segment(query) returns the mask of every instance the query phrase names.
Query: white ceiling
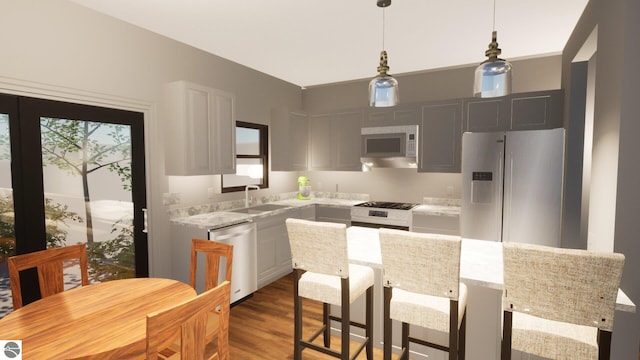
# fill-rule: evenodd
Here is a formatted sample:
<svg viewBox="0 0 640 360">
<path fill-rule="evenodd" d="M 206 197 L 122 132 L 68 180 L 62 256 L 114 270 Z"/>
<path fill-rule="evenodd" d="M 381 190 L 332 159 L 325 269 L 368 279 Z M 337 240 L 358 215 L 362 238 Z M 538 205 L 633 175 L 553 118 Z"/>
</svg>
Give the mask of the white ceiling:
<svg viewBox="0 0 640 360">
<path fill-rule="evenodd" d="M 102 0 L 69 0 L 141 27 L 303 87 L 374 77 L 382 44 L 382 9 L 376 6 L 376 0 Z M 493 27 L 493 0 L 393 0 L 392 5 L 385 9 L 385 47 L 389 54 L 390 74 L 397 74 L 479 63 L 485 59 L 484 53 L 490 41 Z M 503 59 L 515 59 L 560 53 L 589 0 L 496 0 L 496 28 Z"/>
</svg>

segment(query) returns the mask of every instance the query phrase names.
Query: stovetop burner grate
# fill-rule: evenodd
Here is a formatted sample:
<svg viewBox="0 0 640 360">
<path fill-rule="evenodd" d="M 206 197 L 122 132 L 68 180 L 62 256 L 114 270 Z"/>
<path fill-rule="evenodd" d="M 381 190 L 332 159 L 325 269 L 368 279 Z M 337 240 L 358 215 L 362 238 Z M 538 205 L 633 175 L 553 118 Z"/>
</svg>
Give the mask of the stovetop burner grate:
<svg viewBox="0 0 640 360">
<path fill-rule="evenodd" d="M 359 207 L 376 208 L 390 209 L 405 210 L 410 210 L 418 204 L 410 203 L 388 202 L 376 201 L 368 202 L 360 203 L 353 206 Z"/>
</svg>

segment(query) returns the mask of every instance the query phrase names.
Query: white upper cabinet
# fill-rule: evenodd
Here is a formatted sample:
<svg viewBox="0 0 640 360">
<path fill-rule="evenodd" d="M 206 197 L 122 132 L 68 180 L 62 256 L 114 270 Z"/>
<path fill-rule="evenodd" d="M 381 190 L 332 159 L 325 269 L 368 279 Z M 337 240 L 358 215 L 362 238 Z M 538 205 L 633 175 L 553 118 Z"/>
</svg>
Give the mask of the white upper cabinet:
<svg viewBox="0 0 640 360">
<path fill-rule="evenodd" d="M 463 131 L 478 132 L 484 132 L 518 130 L 533 130 L 563 127 L 563 90 L 549 90 L 535 92 L 517 93 L 502 97 L 494 98 L 474 98 L 464 99 L 464 118 Z"/>
<path fill-rule="evenodd" d="M 236 139 L 235 102 L 235 96 L 231 93 L 219 90 L 213 90 L 210 96 L 210 98 L 213 103 L 213 116 L 209 123 L 213 130 L 212 138 L 213 142 L 209 141 L 209 150 L 213 151 L 214 157 L 213 167 L 214 174 L 236 174 Z"/>
<path fill-rule="evenodd" d="M 394 107 L 380 108 L 371 107 L 367 108 L 365 117 L 363 123 L 363 127 L 395 126 L 400 125 L 419 125 L 421 122 L 421 109 L 419 104 L 403 104 Z"/>
<path fill-rule="evenodd" d="M 464 131 L 477 132 L 505 131 L 507 126 L 508 111 L 509 112 L 507 99 L 504 97 L 498 97 L 496 98 L 470 98 L 464 100 Z"/>
<path fill-rule="evenodd" d="M 361 136 L 362 110 L 340 112 L 315 115 L 310 116 L 310 170 L 356 171 L 361 171 L 361 165 L 360 158 L 361 150 L 360 146 L 361 140 Z"/>
<path fill-rule="evenodd" d="M 235 96 L 227 92 L 184 81 L 176 81 L 165 85 L 163 103 L 165 138 L 165 174 L 170 175 L 196 175 L 235 174 Z"/>
<path fill-rule="evenodd" d="M 271 110 L 271 169 L 274 171 L 303 171 L 308 169 L 308 116 L 302 112 L 290 111 L 286 108 L 277 108 Z"/>
<path fill-rule="evenodd" d="M 426 103 L 422 105 L 422 122 L 420 127 L 419 146 L 419 155 L 418 159 L 419 163 L 418 172 L 444 172 L 455 173 L 461 171 L 461 149 L 462 127 L 462 100 L 452 100 L 449 101 Z"/>
<path fill-rule="evenodd" d="M 557 128 L 563 126 L 563 90 L 551 90 L 518 94 L 514 94 L 508 97 L 510 111 L 508 120 L 509 126 L 509 130 L 528 130 Z"/>
</svg>

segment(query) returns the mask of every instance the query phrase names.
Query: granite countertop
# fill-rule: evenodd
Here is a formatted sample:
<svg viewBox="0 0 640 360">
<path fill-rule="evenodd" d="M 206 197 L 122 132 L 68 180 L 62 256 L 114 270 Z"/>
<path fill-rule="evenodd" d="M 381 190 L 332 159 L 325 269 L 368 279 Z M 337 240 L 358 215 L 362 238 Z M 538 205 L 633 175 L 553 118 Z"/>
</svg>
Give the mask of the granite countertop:
<svg viewBox="0 0 640 360">
<path fill-rule="evenodd" d="M 214 212 L 206 213 L 173 219 L 170 221 L 174 224 L 189 226 L 193 226 L 207 230 L 239 224 L 252 221 L 252 216 L 248 214 L 237 213 L 225 211 Z"/>
<path fill-rule="evenodd" d="M 175 224 L 198 227 L 207 230 L 219 228 L 252 221 L 256 219 L 282 214 L 294 209 L 317 205 L 347 209 L 356 204 L 369 200 L 367 195 L 357 194 L 353 197 L 349 194 L 330 194 L 326 197 L 322 195 L 313 197 L 308 200 L 300 200 L 294 197 L 283 199 L 264 199 L 263 203 L 255 206 L 270 204 L 284 206 L 284 207 L 256 213 L 242 213 L 233 211 L 242 207 L 240 202 L 207 209 L 197 209 L 198 214 L 186 213 L 172 218 L 171 222 Z M 412 213 L 419 215 L 452 216 L 460 216 L 460 200 L 448 198 L 424 198 L 423 203 L 413 208 Z"/>
<path fill-rule="evenodd" d="M 412 211 L 414 214 L 423 215 L 449 216 L 459 216 L 461 211 L 461 206 L 432 205 L 426 204 L 421 204 L 413 208 Z"/>
<path fill-rule="evenodd" d="M 460 199 L 446 198 L 436 198 L 427 197 L 423 198 L 423 203 L 417 206 L 412 209 L 413 213 L 419 215 L 451 216 L 456 217 L 460 215 L 461 209 L 461 203 Z"/>
<path fill-rule="evenodd" d="M 171 223 L 188 226 L 195 226 L 204 229 L 214 229 L 252 221 L 257 218 L 262 218 L 285 213 L 293 209 L 297 209 L 316 205 L 320 205 L 341 208 L 349 208 L 354 205 L 363 202 L 363 200 L 344 199 L 336 198 L 312 198 L 308 200 L 300 200 L 292 197 L 292 199 L 278 200 L 266 204 L 281 205 L 285 207 L 252 214 L 242 213 L 232 211 L 232 209 L 205 213 L 171 219 Z M 261 205 L 253 205 L 258 207 Z"/>
<path fill-rule="evenodd" d="M 279 204 L 288 205 L 292 207 L 299 207 L 307 205 L 313 205 L 317 204 L 325 206 L 335 207 L 340 208 L 349 208 L 354 205 L 360 203 L 367 201 L 365 200 L 342 199 L 336 198 L 312 198 L 308 200 L 298 200 L 300 199 L 292 199 L 280 200 L 272 202 L 274 204 Z"/>
</svg>

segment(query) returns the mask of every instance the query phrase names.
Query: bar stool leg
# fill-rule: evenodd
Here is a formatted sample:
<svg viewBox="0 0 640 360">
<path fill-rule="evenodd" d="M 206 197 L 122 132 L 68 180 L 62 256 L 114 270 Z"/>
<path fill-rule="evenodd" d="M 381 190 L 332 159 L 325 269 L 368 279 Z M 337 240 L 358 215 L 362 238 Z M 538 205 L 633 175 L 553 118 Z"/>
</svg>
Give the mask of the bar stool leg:
<svg viewBox="0 0 640 360">
<path fill-rule="evenodd" d="M 611 345 L 612 333 L 609 331 L 598 329 L 598 333 L 597 338 L 599 352 L 598 357 L 599 360 L 609 360 L 610 358 Z"/>
<path fill-rule="evenodd" d="M 366 324 L 365 335 L 367 339 L 366 354 L 367 360 L 373 360 L 373 285 L 367 289 L 366 296 Z"/>
<path fill-rule="evenodd" d="M 501 360 L 511 360 L 512 334 L 512 312 L 508 311 L 503 311 L 503 335 L 501 347 Z"/>
<path fill-rule="evenodd" d="M 466 344 L 466 309 L 465 311 L 460 328 L 459 339 L 459 349 L 458 356 L 460 360 L 465 360 Z"/>
<path fill-rule="evenodd" d="M 450 300 L 450 317 L 449 340 L 449 360 L 458 360 L 458 350 L 459 340 L 458 336 L 459 332 L 458 327 L 458 301 Z"/>
<path fill-rule="evenodd" d="M 402 350 L 401 359 L 404 360 L 408 360 L 409 358 L 409 334 L 410 324 L 402 322 Z"/>
<path fill-rule="evenodd" d="M 342 328 L 341 339 L 342 342 L 341 347 L 341 360 L 349 360 L 350 356 L 349 348 L 350 338 L 350 303 L 349 294 L 350 290 L 349 285 L 349 280 L 342 277 L 341 284 L 341 289 L 342 293 L 341 302 L 341 330 Z"/>
<path fill-rule="evenodd" d="M 294 295 L 294 360 L 302 360 L 302 348 L 301 344 L 302 334 L 302 300 L 299 294 L 299 289 L 298 283 L 301 276 L 301 270 L 297 269 L 293 269 Z"/>
<path fill-rule="evenodd" d="M 324 303 L 323 304 L 323 337 L 324 345 L 326 348 L 330 348 L 330 330 L 331 326 L 329 318 L 330 314 L 330 304 Z"/>
<path fill-rule="evenodd" d="M 388 287 L 384 287 L 384 325 L 384 337 L 383 354 L 384 360 L 391 360 L 392 354 L 392 322 L 390 316 L 390 303 L 392 292 L 392 288 Z"/>
</svg>

